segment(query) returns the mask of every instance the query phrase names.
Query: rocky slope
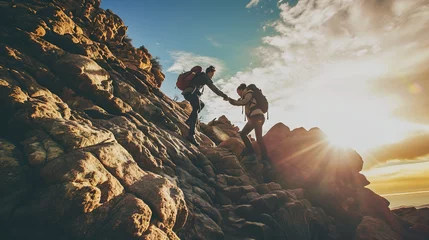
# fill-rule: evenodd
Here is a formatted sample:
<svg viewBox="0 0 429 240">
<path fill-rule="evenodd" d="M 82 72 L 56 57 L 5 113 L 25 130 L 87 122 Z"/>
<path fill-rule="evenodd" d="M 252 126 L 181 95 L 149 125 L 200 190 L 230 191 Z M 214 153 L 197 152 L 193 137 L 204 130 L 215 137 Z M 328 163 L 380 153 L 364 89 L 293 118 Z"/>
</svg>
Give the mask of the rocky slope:
<svg viewBox="0 0 429 240">
<path fill-rule="evenodd" d="M 185 141 L 183 136 L 188 130 L 184 121 L 189 113 L 189 105 L 172 101 L 159 90 L 164 77 L 160 70 L 152 66 L 150 53 L 145 49 L 135 49 L 126 37 L 127 28 L 119 17 L 110 11 L 101 9 L 99 0 L 56 1 L 29 0 L 25 1 L 0 1 L 0 225 L 2 239 L 267 239 L 424 239 L 426 232 L 410 230 L 422 223 L 404 220 L 389 210 L 387 201 L 364 187 L 370 183 L 361 175 L 362 159 L 355 151 L 330 148 L 320 130 L 289 129 L 281 123 L 275 126 L 265 136 L 274 167 L 272 172 L 263 171 L 261 165 L 246 166 L 238 156 L 244 146 L 239 139 L 238 130 L 224 116 L 200 127 L 198 137 L 203 146 L 197 148 Z"/>
</svg>

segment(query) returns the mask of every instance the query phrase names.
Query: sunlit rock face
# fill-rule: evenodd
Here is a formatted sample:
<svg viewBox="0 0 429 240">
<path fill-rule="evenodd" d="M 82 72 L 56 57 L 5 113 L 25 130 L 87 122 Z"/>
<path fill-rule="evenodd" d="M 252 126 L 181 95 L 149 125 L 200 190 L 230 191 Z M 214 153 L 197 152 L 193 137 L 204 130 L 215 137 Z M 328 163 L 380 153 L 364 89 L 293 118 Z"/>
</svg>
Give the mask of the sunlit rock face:
<svg viewBox="0 0 429 240">
<path fill-rule="evenodd" d="M 197 138 L 201 145 L 198 149 L 183 139 L 189 129 L 184 122 L 190 113 L 189 103 L 173 101 L 159 90 L 165 75 L 151 65 L 150 54 L 145 48 L 135 49 L 126 37 L 127 28 L 119 17 L 112 12 L 99 9 L 100 1 L 34 1 L 0 1 L 0 227 L 3 239 L 305 239 L 352 239 L 356 236 L 365 239 L 364 233 L 380 225 L 388 236 L 423 236 L 425 223 L 401 220 L 389 211 L 387 201 L 365 188 L 368 182 L 360 173 L 363 161 L 354 151 L 333 149 L 323 141 L 323 133 L 316 129 L 308 131 L 301 129 L 291 131 L 282 124 L 277 125 L 265 136 L 272 161 L 274 172 L 263 171 L 262 164 L 247 165 L 240 156 L 244 146 L 239 136 L 239 129 L 224 116 L 199 126 Z M 304 171 L 292 170 L 294 166 Z"/>
</svg>

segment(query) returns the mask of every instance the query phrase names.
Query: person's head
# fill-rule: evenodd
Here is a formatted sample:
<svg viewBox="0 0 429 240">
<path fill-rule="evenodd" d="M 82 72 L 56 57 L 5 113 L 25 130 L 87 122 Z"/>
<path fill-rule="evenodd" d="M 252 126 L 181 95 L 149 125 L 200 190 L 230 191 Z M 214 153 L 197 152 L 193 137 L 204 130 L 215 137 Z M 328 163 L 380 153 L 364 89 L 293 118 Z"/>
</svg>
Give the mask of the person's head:
<svg viewBox="0 0 429 240">
<path fill-rule="evenodd" d="M 243 91 L 245 90 L 247 86 L 245 86 L 247 85 L 243 83 L 239 85 L 237 89 L 237 92 L 239 96 L 242 96 Z"/>
<path fill-rule="evenodd" d="M 216 70 L 214 66 L 210 66 L 206 69 L 206 73 L 210 78 L 210 79 L 212 78 Z"/>
</svg>

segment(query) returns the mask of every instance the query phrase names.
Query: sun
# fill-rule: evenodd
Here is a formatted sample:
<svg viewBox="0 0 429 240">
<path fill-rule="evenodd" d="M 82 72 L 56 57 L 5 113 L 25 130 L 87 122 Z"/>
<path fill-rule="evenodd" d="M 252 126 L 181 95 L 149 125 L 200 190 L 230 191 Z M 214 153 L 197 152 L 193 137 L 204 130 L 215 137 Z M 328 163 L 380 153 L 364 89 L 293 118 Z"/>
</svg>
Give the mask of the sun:
<svg viewBox="0 0 429 240">
<path fill-rule="evenodd" d="M 341 136 L 341 134 L 329 134 L 327 139 L 329 143 L 332 147 L 341 148 L 353 148 L 353 143 L 350 142 L 346 136 Z"/>
</svg>

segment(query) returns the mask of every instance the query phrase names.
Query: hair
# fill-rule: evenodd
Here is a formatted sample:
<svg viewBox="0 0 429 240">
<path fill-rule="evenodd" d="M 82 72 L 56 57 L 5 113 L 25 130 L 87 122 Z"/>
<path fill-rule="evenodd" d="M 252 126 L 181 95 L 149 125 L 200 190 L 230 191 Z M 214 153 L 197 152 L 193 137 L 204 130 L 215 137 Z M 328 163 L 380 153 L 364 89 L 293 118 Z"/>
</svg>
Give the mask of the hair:
<svg viewBox="0 0 429 240">
<path fill-rule="evenodd" d="M 245 87 L 247 87 L 245 83 L 240 84 L 237 88 L 237 90 L 243 90 L 247 88 Z"/>
<path fill-rule="evenodd" d="M 208 66 L 210 67 L 206 68 L 206 73 L 208 73 L 216 71 L 215 67 L 213 66 Z"/>
</svg>

